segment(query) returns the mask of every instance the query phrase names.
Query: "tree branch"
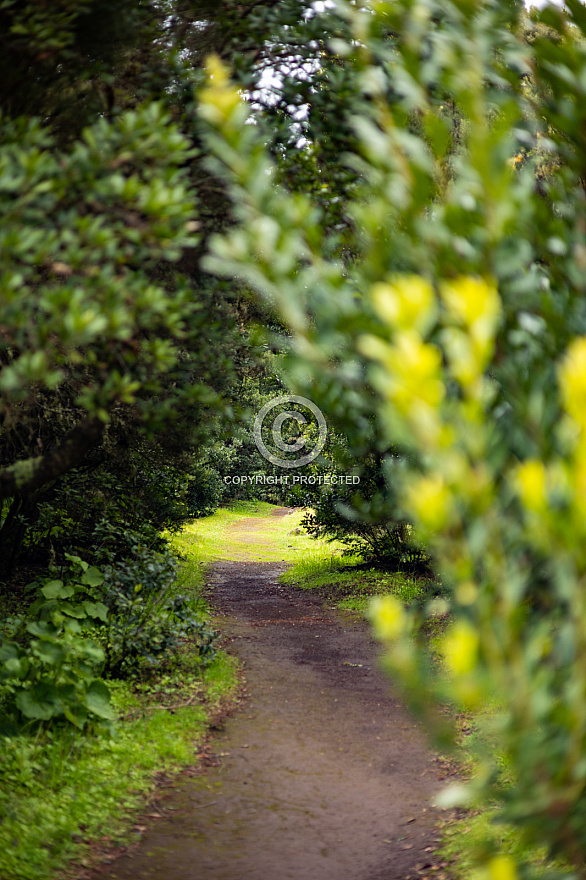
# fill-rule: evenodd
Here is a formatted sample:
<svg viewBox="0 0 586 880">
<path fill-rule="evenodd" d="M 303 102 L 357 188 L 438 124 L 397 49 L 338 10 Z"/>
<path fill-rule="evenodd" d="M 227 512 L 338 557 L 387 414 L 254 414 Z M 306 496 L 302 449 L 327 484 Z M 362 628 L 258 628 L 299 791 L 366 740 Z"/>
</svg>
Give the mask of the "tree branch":
<svg viewBox="0 0 586 880">
<path fill-rule="evenodd" d="M 61 443 L 45 455 L 18 461 L 0 471 L 0 500 L 6 498 L 33 491 L 81 464 L 90 448 L 100 439 L 104 429 L 104 423 L 97 417 L 91 417 L 80 423 L 65 435 Z"/>
</svg>

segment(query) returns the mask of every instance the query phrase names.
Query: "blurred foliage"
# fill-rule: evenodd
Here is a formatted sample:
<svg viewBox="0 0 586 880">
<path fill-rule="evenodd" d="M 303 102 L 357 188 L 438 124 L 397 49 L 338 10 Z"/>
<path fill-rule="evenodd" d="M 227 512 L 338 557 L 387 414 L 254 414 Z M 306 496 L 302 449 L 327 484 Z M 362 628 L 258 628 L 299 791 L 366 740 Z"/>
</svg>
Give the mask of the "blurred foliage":
<svg viewBox="0 0 586 880">
<path fill-rule="evenodd" d="M 1 378 L 3 428 L 9 431 L 13 423 L 22 424 L 22 410 L 30 410 L 41 392 L 57 391 L 67 380 L 71 401 L 84 416 L 106 422 L 114 405 L 136 405 L 150 416 L 165 373 L 174 368 L 194 310 L 189 303 L 185 284 L 179 281 L 169 290 L 149 277 L 160 260 L 177 260 L 182 248 L 194 243 L 189 231 L 195 213 L 180 166 L 189 158 L 189 144 L 155 103 L 146 110 L 124 115 L 115 123 L 97 122 L 70 151 L 61 153 L 38 124 L 8 124 L 3 131 L 1 154 L 3 305 L 2 370 Z M 3 498 L 33 480 L 27 471 L 3 488 Z"/>
<path fill-rule="evenodd" d="M 372 1 L 366 4 L 335 4 L 353 38 L 330 44 L 351 70 L 360 94 L 350 122 L 357 142 L 341 160 L 356 176 L 349 195 L 345 246 L 334 249 L 324 226 L 324 211 L 314 199 L 289 190 L 220 61 L 211 57 L 200 113 L 209 129 L 207 142 L 234 195 L 239 227 L 213 241 L 207 269 L 247 280 L 280 314 L 293 336 L 287 371 L 292 389 L 311 398 L 343 431 L 350 449 L 359 450 L 365 439 L 402 455 L 387 491 L 435 559 L 443 582 L 450 588 L 449 600 L 432 601 L 422 614 L 407 614 L 392 596 L 372 606 L 376 633 L 391 645 L 388 663 L 403 682 L 407 695 L 445 746 L 452 737 L 445 703 L 471 712 L 490 701 L 498 707 L 490 732 L 497 749 L 483 749 L 473 783 L 454 792 L 452 802 L 496 803 L 496 815 L 517 827 L 524 841 L 564 860 L 582 876 L 586 859 L 585 814 L 586 728 L 584 499 L 586 383 L 586 243 L 585 143 L 586 8 L 576 0 L 527 13 L 511 2 Z M 478 878 L 534 877 L 534 868 L 496 851 L 494 839 L 478 852 Z M 443 664 L 429 663 L 421 630 L 427 617 L 450 613 L 451 622 L 443 641 Z"/>
</svg>

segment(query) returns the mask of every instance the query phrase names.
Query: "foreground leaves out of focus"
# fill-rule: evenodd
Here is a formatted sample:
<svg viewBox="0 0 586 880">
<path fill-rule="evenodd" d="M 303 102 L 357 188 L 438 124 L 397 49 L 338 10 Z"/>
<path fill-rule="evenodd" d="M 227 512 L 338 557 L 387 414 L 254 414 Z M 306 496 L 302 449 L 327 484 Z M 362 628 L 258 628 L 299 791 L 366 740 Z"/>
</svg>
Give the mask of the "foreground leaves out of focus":
<svg viewBox="0 0 586 880">
<path fill-rule="evenodd" d="M 479 740 L 475 774 L 469 785 L 444 796 L 454 802 L 496 805 L 496 816 L 516 828 L 523 839 L 582 875 L 586 861 L 586 382 L 586 204 L 584 191 L 586 39 L 586 9 L 575 0 L 563 11 L 549 6 L 523 20 L 513 3 L 377 2 L 337 7 L 355 38 L 335 45 L 358 82 L 352 123 L 358 142 L 344 160 L 357 176 L 348 207 L 349 226 L 337 252 L 323 237 L 315 204 L 282 188 L 256 128 L 247 124 L 250 112 L 216 60 L 210 60 L 210 82 L 202 94 L 201 116 L 209 127 L 208 142 L 233 189 L 242 223 L 232 234 L 215 240 L 208 268 L 245 279 L 278 309 L 293 333 L 289 380 L 340 424 L 358 454 L 365 430 L 378 439 L 390 489 L 432 554 L 446 589 L 452 623 L 442 639 L 442 664 L 429 664 L 421 627 L 438 602 L 409 615 L 393 597 L 372 605 L 376 632 L 389 645 L 388 664 L 443 746 L 454 740 L 443 704 L 475 712 L 488 703 L 497 707 Z M 494 838 L 479 848 L 477 876 L 502 880 L 531 876 L 537 869 L 502 851 Z"/>
</svg>

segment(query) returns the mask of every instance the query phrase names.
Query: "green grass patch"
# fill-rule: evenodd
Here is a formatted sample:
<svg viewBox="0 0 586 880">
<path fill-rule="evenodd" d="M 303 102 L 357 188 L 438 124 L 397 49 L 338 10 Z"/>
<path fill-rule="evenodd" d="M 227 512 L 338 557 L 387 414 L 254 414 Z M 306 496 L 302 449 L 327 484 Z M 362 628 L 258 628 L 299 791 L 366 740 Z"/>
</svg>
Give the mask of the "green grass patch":
<svg viewBox="0 0 586 880">
<path fill-rule="evenodd" d="M 448 823 L 444 828 L 442 835 L 442 845 L 438 853 L 440 860 L 450 862 L 450 874 L 455 880 L 460 878 L 468 880 L 478 869 L 479 862 L 487 861 L 498 852 L 514 856 L 519 860 L 525 860 L 527 854 L 523 849 L 522 842 L 514 827 L 494 822 L 495 810 L 485 810 Z"/>
<path fill-rule="evenodd" d="M 497 854 L 506 854 L 512 856 L 517 864 L 524 864 L 530 866 L 532 878 L 562 876 L 567 873 L 568 877 L 575 877 L 568 865 L 559 860 L 547 860 L 545 847 L 537 847 L 528 845 L 519 829 L 509 824 L 498 821 L 497 808 L 490 808 L 469 813 L 447 822 L 442 830 L 442 842 L 435 855 L 436 861 L 449 863 L 449 880 L 466 880 L 477 875 L 479 865 L 485 864 Z"/>
<path fill-rule="evenodd" d="M 359 565 L 359 560 L 352 557 L 343 557 L 334 551 L 323 548 L 321 554 L 317 554 L 313 560 L 299 562 L 281 576 L 281 580 L 305 590 L 314 590 L 340 609 L 365 615 L 371 597 L 378 595 L 393 594 L 407 605 L 420 596 L 425 589 L 425 581 L 400 572 L 387 572 L 374 568 L 366 569 Z"/>
<path fill-rule="evenodd" d="M 113 702 L 120 716 L 116 736 L 112 739 L 85 735 L 71 728 L 53 729 L 2 740 L 0 749 L 0 876 L 6 880 L 34 880 L 55 875 L 74 859 L 82 865 L 89 864 L 90 845 L 97 841 L 109 846 L 128 841 L 132 819 L 145 805 L 145 799 L 153 789 L 155 773 L 173 775 L 186 765 L 196 763 L 197 747 L 205 738 L 209 718 L 234 697 L 238 686 L 237 668 L 232 659 L 221 652 L 203 674 L 189 670 L 187 658 L 170 673 L 138 686 L 127 682 L 112 683 Z"/>
<path fill-rule="evenodd" d="M 173 536 L 171 545 L 180 553 L 189 555 L 188 565 L 205 570 L 205 564 L 214 561 L 269 562 L 282 562 L 294 564 L 310 565 L 340 554 L 342 548 L 308 536 L 301 528 L 300 524 L 304 514 L 300 509 L 283 516 L 272 515 L 279 507 L 261 502 L 236 502 L 228 508 L 220 509 L 210 516 L 192 520 L 179 535 Z"/>
</svg>

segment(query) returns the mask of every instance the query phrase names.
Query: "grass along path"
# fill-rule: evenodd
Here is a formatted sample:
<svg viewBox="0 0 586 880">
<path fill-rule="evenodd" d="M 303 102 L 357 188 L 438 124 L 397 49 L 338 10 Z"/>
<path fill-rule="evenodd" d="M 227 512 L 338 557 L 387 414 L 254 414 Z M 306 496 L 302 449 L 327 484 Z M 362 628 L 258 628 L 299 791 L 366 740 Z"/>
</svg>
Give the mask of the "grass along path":
<svg viewBox="0 0 586 880">
<path fill-rule="evenodd" d="M 234 661 L 221 652 L 204 673 L 190 668 L 187 655 L 163 675 L 139 685 L 128 682 L 110 683 L 118 716 L 117 732 L 114 738 L 83 735 L 71 728 L 47 729 L 5 740 L 0 745 L 0 877 L 4 880 L 36 880 L 55 876 L 73 861 L 82 867 L 110 858 L 108 851 L 138 839 L 133 820 L 154 795 L 156 778 L 175 775 L 183 766 L 196 763 L 198 748 L 206 738 L 209 723 L 235 696 L 239 684 Z M 187 704 L 178 711 L 168 711 L 174 704 Z"/>
<path fill-rule="evenodd" d="M 0 880 L 34 880 L 77 875 L 81 869 L 110 860 L 116 851 L 137 840 L 141 833 L 134 825 L 137 816 L 153 801 L 160 778 L 171 778 L 198 760 L 198 752 L 208 736 L 209 725 L 235 701 L 240 687 L 236 660 L 221 651 L 204 671 L 189 645 L 160 672 L 145 676 L 143 680 L 108 682 L 117 716 L 115 737 L 86 735 L 68 726 L 40 727 L 34 731 L 25 729 L 15 738 L 0 738 Z M 176 592 L 189 595 L 193 606 L 203 615 L 210 616 L 204 596 L 203 552 L 196 552 L 196 544 L 177 535 L 172 544 L 184 557 Z"/>
<path fill-rule="evenodd" d="M 213 561 L 278 562 L 288 563 L 290 567 L 279 577 L 282 583 L 317 593 L 340 610 L 351 611 L 365 615 L 371 596 L 392 593 L 407 604 L 421 595 L 424 581 L 399 572 L 389 573 L 375 568 L 367 569 L 355 567 L 360 559 L 341 555 L 344 548 L 341 543 L 314 539 L 303 532 L 300 526 L 304 511 L 293 508 L 286 516 L 274 516 L 280 508 L 261 502 L 239 502 L 226 509 L 219 510 L 211 516 L 191 521 L 173 541 L 177 551 L 186 556 L 190 579 L 202 579 L 205 565 Z"/>
<path fill-rule="evenodd" d="M 299 563 L 281 575 L 281 582 L 297 586 L 304 590 L 316 592 L 331 604 L 341 610 L 355 612 L 365 616 L 371 598 L 376 595 L 392 594 L 407 605 L 422 594 L 424 581 L 399 572 L 386 572 L 375 569 L 352 568 L 344 570 L 351 562 L 334 557 L 330 560 L 324 559 L 313 564 Z"/>
</svg>

